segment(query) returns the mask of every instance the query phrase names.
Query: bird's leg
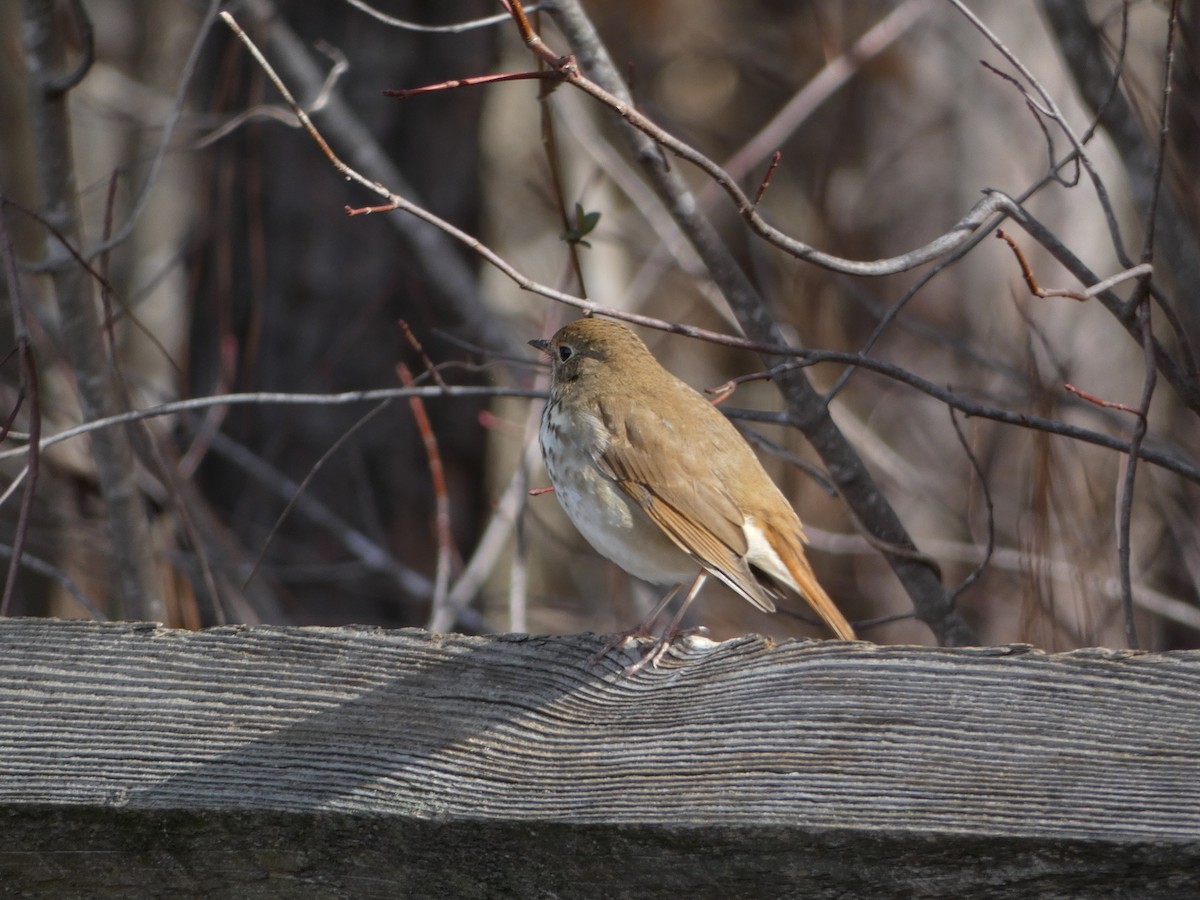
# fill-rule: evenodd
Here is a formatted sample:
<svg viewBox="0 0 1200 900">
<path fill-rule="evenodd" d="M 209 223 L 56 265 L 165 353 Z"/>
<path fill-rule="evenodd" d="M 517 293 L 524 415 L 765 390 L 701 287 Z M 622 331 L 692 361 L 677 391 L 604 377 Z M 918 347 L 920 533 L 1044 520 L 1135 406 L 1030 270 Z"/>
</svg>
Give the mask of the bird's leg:
<svg viewBox="0 0 1200 900">
<path fill-rule="evenodd" d="M 648 615 L 632 628 L 615 634 L 592 659 L 590 664 L 594 665 L 611 651 L 622 644 L 629 638 L 648 634 L 651 626 L 660 615 L 679 590 L 682 584 L 677 583 L 661 598 Z"/>
<path fill-rule="evenodd" d="M 665 654 L 682 621 L 687 610 L 702 588 L 708 576 L 707 571 L 701 570 L 688 592 L 674 617 L 647 654 L 638 662 L 626 669 L 626 675 L 632 675 L 648 664 L 656 668 L 658 663 Z"/>
</svg>

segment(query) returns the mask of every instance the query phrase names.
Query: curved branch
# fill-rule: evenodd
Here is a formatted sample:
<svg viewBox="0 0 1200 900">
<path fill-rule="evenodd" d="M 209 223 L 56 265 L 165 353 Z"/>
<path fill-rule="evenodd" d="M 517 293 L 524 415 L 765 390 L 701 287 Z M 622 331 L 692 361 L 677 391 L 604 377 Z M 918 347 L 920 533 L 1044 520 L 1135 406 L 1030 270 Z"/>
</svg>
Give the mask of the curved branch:
<svg viewBox="0 0 1200 900">
<path fill-rule="evenodd" d="M 767 222 L 759 212 L 756 205 L 724 168 L 690 145 L 673 136 L 637 110 L 630 98 L 611 92 L 583 74 L 572 57 L 558 60 L 557 70 L 564 80 L 601 102 L 655 142 L 701 170 L 731 198 L 738 213 L 755 233 L 774 246 L 795 257 L 841 274 L 877 277 L 904 272 L 944 256 L 970 240 L 974 236 L 995 226 L 997 213 L 1013 213 L 1008 201 L 999 194 L 989 194 L 975 204 L 964 217 L 945 233 L 921 247 L 894 257 L 872 261 L 848 260 L 822 251 L 789 235 Z M 556 3 L 555 8 L 561 13 L 566 4 Z"/>
<path fill-rule="evenodd" d="M 989 419 L 1001 423 L 1062 436 L 1127 454 L 1134 452 L 1140 458 L 1200 485 L 1200 467 L 1163 451 L 1134 446 L 1128 441 L 1061 421 L 1030 414 L 1009 411 L 974 402 L 900 367 L 858 354 L 815 349 L 799 351 L 800 361 L 779 366 L 767 373 L 773 377 L 793 368 L 802 368 L 825 362 L 833 362 L 851 365 L 868 370 L 909 386 L 969 416 Z M 731 416 L 779 424 L 798 425 L 791 413 L 771 413 L 729 408 L 723 410 Z"/>
</svg>

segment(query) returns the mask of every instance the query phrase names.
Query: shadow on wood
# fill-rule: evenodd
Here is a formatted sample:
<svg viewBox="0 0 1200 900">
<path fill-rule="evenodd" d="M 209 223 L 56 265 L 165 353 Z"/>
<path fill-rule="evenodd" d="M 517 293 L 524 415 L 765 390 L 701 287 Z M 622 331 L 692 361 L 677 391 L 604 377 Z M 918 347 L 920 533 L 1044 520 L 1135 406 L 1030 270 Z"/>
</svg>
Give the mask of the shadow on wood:
<svg viewBox="0 0 1200 900">
<path fill-rule="evenodd" d="M 18 894 L 165 896 L 640 897 L 673 896 L 1189 896 L 1200 864 L 1200 653 L 1145 654 L 1092 650 L 1052 656 L 1021 647 L 952 650 L 833 642 L 689 641 L 676 646 L 660 668 L 623 676 L 633 650 L 589 665 L 601 638 L 433 635 L 414 630 L 231 627 L 193 633 L 134 624 L 0 620 L 0 884 Z"/>
</svg>

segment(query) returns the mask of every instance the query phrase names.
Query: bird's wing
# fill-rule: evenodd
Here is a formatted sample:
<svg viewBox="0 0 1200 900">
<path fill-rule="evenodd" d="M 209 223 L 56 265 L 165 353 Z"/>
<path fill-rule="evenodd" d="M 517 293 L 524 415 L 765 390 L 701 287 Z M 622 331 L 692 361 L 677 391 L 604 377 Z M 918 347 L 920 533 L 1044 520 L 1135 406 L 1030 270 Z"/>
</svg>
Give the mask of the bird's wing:
<svg viewBox="0 0 1200 900">
<path fill-rule="evenodd" d="M 748 545 L 744 529 L 744 516 L 720 483 L 712 479 L 704 447 L 674 445 L 668 453 L 647 451 L 645 440 L 638 440 L 638 431 L 651 427 L 656 430 L 662 427 L 661 418 L 647 408 L 635 407 L 614 434 L 609 444 L 596 460 L 600 469 L 628 496 L 682 549 L 694 558 L 707 570 L 752 604 L 767 612 L 773 612 L 775 607 L 765 588 L 754 576 L 745 557 Z"/>
</svg>

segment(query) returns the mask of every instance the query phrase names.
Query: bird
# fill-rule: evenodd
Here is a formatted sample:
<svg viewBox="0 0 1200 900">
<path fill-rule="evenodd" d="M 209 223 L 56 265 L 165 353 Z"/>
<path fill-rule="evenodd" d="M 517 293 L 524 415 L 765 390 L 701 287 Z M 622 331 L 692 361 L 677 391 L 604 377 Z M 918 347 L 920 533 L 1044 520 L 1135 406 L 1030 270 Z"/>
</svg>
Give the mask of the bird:
<svg viewBox="0 0 1200 900">
<path fill-rule="evenodd" d="M 806 537 L 800 519 L 741 434 L 708 399 L 664 368 L 634 331 L 616 321 L 588 316 L 566 324 L 551 338 L 528 342 L 547 356 L 551 367 L 549 396 L 540 419 L 539 439 L 552 490 L 570 520 L 596 551 L 639 579 L 674 588 L 630 635 L 650 625 L 683 584 L 693 582 L 678 614 L 659 640 L 653 661 L 656 665 L 683 613 L 711 575 L 763 612 L 774 612 L 785 587 L 802 597 L 838 639 L 855 640 L 853 628 L 817 580 L 805 552 Z"/>
</svg>

